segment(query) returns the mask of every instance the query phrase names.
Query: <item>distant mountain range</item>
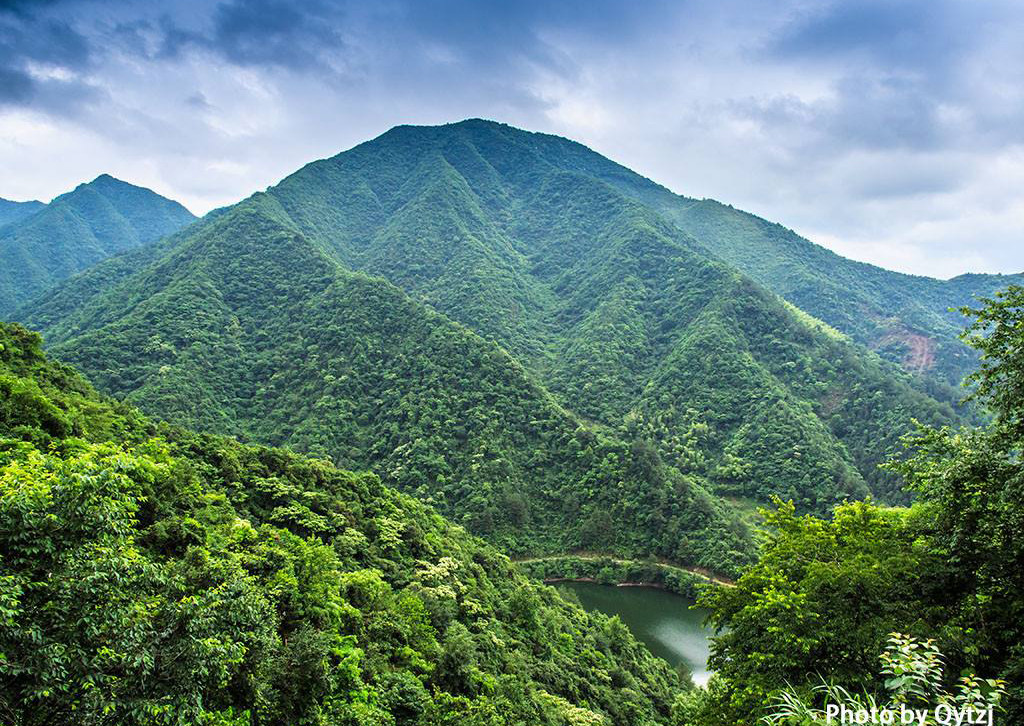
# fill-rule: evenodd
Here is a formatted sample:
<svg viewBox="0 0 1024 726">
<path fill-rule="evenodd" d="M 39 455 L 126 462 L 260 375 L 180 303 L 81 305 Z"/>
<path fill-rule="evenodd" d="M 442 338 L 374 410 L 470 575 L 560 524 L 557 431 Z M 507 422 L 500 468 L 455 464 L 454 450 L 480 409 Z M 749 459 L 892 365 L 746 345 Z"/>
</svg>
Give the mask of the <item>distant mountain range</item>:
<svg viewBox="0 0 1024 726">
<path fill-rule="evenodd" d="M 965 321 L 958 309 L 1007 286 L 1024 282 L 1024 275 L 966 274 L 945 280 L 900 273 L 844 258 L 806 239 L 789 229 L 712 200 L 696 200 L 678 196 L 645 180 L 631 179 L 619 187 L 646 203 L 696 239 L 716 257 L 732 265 L 802 309 L 851 336 L 855 340 L 913 372 L 932 375 L 956 386 L 978 361 L 975 352 L 958 339 Z"/>
<path fill-rule="evenodd" d="M 120 181 L 108 175 L 101 175 L 94 180 L 56 198 L 49 204 L 34 202 L 17 203 L 0 200 L 0 316 L 9 316 L 18 305 L 76 273 L 112 255 L 158 239 L 181 228 L 195 219 L 184 207 L 149 190 Z"/>
<path fill-rule="evenodd" d="M 17 202 L 0 198 L 0 227 L 19 220 L 41 209 L 46 205 L 41 202 L 35 201 Z"/>
<path fill-rule="evenodd" d="M 890 502 L 906 498 L 878 467 L 914 418 L 934 424 L 958 422 L 954 391 L 942 381 L 962 366 L 955 319 L 942 309 L 1004 284 L 1000 276 L 968 276 L 947 282 L 916 278 L 929 295 L 888 290 L 890 272 L 842 259 L 779 227 L 720 204 L 681 198 L 574 142 L 473 119 L 441 127 L 400 127 L 337 156 L 307 165 L 277 185 L 161 239 L 117 254 L 35 297 L 13 316 L 45 332 L 53 354 L 83 369 L 100 388 L 133 401 L 149 413 L 196 427 L 325 456 L 347 468 L 370 469 L 516 554 L 586 550 L 660 556 L 729 573 L 750 554 L 743 512 L 777 494 L 821 513 L 837 501 L 872 494 Z M 840 294 L 888 314 L 883 322 L 825 305 Z M 907 344 L 918 351 L 905 367 L 939 373 L 925 378 L 884 358 L 905 358 Z"/>
</svg>

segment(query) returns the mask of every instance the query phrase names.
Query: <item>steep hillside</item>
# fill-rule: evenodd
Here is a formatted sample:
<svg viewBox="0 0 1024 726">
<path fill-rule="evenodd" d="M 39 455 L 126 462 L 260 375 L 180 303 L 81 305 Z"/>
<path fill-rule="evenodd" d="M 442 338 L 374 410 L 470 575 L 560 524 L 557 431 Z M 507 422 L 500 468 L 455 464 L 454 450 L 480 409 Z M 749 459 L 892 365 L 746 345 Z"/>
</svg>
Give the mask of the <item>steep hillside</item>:
<svg viewBox="0 0 1024 726">
<path fill-rule="evenodd" d="M 310 239 L 348 266 L 385 277 L 423 301 L 509 349 L 570 409 L 612 427 L 637 427 L 682 469 L 707 476 L 724 492 L 763 499 L 772 492 L 794 497 L 805 506 L 826 508 L 844 496 L 860 496 L 870 487 L 878 494 L 894 496 L 892 480 L 875 468 L 914 416 L 937 423 L 954 419 L 952 412 L 895 371 L 709 257 L 701 244 L 664 218 L 621 192 L 630 183 L 654 185 L 571 141 L 479 120 L 441 127 L 401 127 L 339 156 L 310 164 L 269 191 Z"/>
<path fill-rule="evenodd" d="M 966 321 L 955 309 L 975 302 L 979 296 L 989 297 L 996 291 L 1024 280 L 1024 275 L 967 274 L 946 280 L 903 274 L 845 258 L 798 235 L 792 230 L 713 200 L 683 197 L 578 144 L 535 134 L 535 144 L 550 147 L 544 155 L 564 157 L 559 163 L 608 183 L 624 195 L 646 206 L 695 240 L 702 250 L 736 268 L 803 310 L 843 332 L 913 373 L 933 373 L 935 380 L 955 385 L 976 365 L 977 355 L 957 338 Z"/>
<path fill-rule="evenodd" d="M 104 263 L 23 310 L 18 316 L 47 332 L 58 354 L 80 364 L 104 389 L 130 395 L 149 412 L 183 421 L 328 454 L 344 465 L 373 465 L 344 459 L 346 441 L 321 433 L 324 422 L 356 401 L 376 399 L 350 376 L 322 381 L 340 348 L 303 355 L 280 375 L 262 365 L 264 353 L 247 360 L 233 328 L 224 324 L 210 332 L 183 379 L 168 375 L 180 358 L 158 360 L 163 341 L 154 332 L 197 304 L 222 306 L 211 319 L 229 319 L 236 309 L 250 310 L 264 332 L 280 327 L 287 337 L 325 315 L 355 316 L 345 308 L 360 301 L 350 295 L 315 301 L 325 309 L 286 312 L 277 300 L 323 288 L 312 279 L 328 265 L 379 274 L 420 301 L 510 351 L 539 395 L 622 441 L 647 441 L 674 473 L 718 494 L 764 501 L 774 494 L 793 498 L 804 508 L 823 512 L 837 502 L 869 493 L 900 501 L 891 476 L 876 468 L 914 417 L 939 425 L 956 419 L 948 404 L 931 398 L 902 373 L 710 256 L 677 226 L 621 192 L 631 173 L 568 140 L 475 120 L 445 127 L 400 127 L 337 157 L 308 165 L 263 194 L 190 228 L 165 244 Z M 324 386 L 326 399 L 319 412 L 301 400 L 297 413 L 264 382 L 269 373 L 289 378 L 291 387 Z M 460 510 L 486 532 L 493 516 L 479 511 L 495 505 L 500 518 L 520 509 L 504 507 L 505 477 L 497 473 L 492 490 Z M 395 386 L 404 397 L 402 418 L 431 420 L 430 400 L 408 395 L 408 382 L 422 379 L 421 360 L 406 364 Z M 263 229 L 248 230 L 247 213 L 271 219 L 302 245 L 276 251 Z M 451 472 L 433 467 L 407 486 L 428 497 L 452 487 Z M 347 343 L 359 350 L 391 322 L 370 317 L 364 329 L 346 328 Z M 204 275 L 182 271 L 169 289 L 170 270 L 185 259 L 221 275 L 223 282 L 203 288 Z M 250 284 L 270 264 L 280 264 L 271 290 Z M 250 246 L 207 257 L 217 240 Z M 291 254 L 317 260 L 314 272 L 292 267 Z M 477 408 L 485 420 L 501 420 L 486 401 Z M 304 417 L 306 431 L 282 423 L 288 417 Z M 424 458 L 452 451 L 420 446 Z M 423 338 L 443 319 L 423 323 Z M 189 318 L 188 330 L 204 328 Z M 460 385 L 450 378 L 440 390 Z M 602 519 L 595 528 L 614 529 Z"/>
<path fill-rule="evenodd" d="M 13 222 L 17 221 L 38 211 L 45 206 L 42 202 L 37 201 L 17 202 L 0 198 L 0 227 Z"/>
<path fill-rule="evenodd" d="M 621 192 L 629 172 L 573 142 L 478 120 L 441 127 L 401 127 L 341 155 L 309 165 L 274 187 L 155 246 L 102 264 L 18 314 L 48 333 L 56 354 L 81 366 L 106 390 L 130 397 L 146 410 L 175 420 L 329 455 L 344 466 L 371 466 L 511 549 L 597 546 L 707 561 L 705 534 L 680 536 L 678 532 L 711 532 L 724 516 L 708 493 L 764 501 L 773 493 L 794 498 L 802 508 L 823 512 L 839 501 L 873 492 L 892 501 L 903 497 L 877 465 L 915 418 L 938 425 L 956 420 L 951 407 L 930 397 L 909 377 L 717 260 L 672 222 Z M 395 288 L 349 271 L 380 275 L 441 315 L 405 299 Z M 448 320 L 455 320 L 512 354 L 484 344 Z M 515 391 L 513 405 L 494 389 Z M 743 550 L 730 538 L 724 551 Z M 620 479 L 630 494 L 614 493 Z"/>
<path fill-rule="evenodd" d="M 70 368 L 50 363 L 39 353 L 39 337 L 16 325 L 0 324 L 0 673 L 0 714 L 7 723 L 229 724 L 236 726 L 307 723 L 374 724 L 668 723 L 672 698 L 683 689 L 675 674 L 634 640 L 622 623 L 569 606 L 553 589 L 529 582 L 504 556 L 409 497 L 382 486 L 377 476 L 340 471 L 326 462 L 151 423 L 131 407 L 101 398 Z"/>
<path fill-rule="evenodd" d="M 443 512 L 514 553 L 532 554 L 591 549 L 638 556 L 652 554 L 729 573 L 750 553 L 749 539 L 728 508 L 711 496 L 700 481 L 664 467 L 650 450 L 585 424 L 562 407 L 503 350 L 414 301 L 389 283 L 345 270 L 295 231 L 272 196 L 258 195 L 218 218 L 198 225 L 155 261 L 118 283 L 81 314 L 90 331 L 55 340 L 53 354 L 90 372 L 99 386 L 174 422 L 329 457 L 343 467 L 378 471 L 386 482 L 436 505 Z"/>
<path fill-rule="evenodd" d="M 182 205 L 142 188 L 102 175 L 93 181 L 55 199 L 49 204 L 0 228 L 0 316 L 8 317 L 17 306 L 55 284 L 109 256 L 157 239 L 177 230 L 195 219 Z"/>
<path fill-rule="evenodd" d="M 1024 280 L 1022 275 L 964 275 L 947 281 L 898 273 L 842 257 L 803 238 L 791 230 L 710 200 L 695 201 L 677 198 L 657 206 L 668 217 L 701 241 L 712 253 L 739 268 L 801 308 L 845 332 L 913 372 L 931 372 L 955 385 L 976 365 L 976 355 L 956 337 L 964 326 L 963 316 L 951 309 L 975 303 L 978 296 L 990 297 L 995 291 Z"/>
</svg>

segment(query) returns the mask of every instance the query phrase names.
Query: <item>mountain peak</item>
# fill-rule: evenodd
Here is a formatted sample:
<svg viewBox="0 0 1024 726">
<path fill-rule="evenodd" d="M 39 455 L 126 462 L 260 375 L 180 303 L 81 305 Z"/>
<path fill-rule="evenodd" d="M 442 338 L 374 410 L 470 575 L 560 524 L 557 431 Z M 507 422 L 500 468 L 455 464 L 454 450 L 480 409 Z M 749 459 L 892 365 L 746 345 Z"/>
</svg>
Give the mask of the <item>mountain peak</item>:
<svg viewBox="0 0 1024 726">
<path fill-rule="evenodd" d="M 80 186 L 95 187 L 134 187 L 137 186 L 115 177 L 108 173 L 101 173 L 93 180 Z"/>
<path fill-rule="evenodd" d="M 134 186 L 126 182 L 117 178 L 105 172 L 88 181 L 84 181 L 77 184 L 71 191 L 73 192 L 85 188 L 99 188 L 119 186 Z M 66 196 L 70 191 L 56 197 Z"/>
<path fill-rule="evenodd" d="M 20 205 L 13 210 L 0 208 L 0 220 L 6 215 L 11 221 L 0 223 L 0 315 L 10 312 L 50 286 L 109 256 L 147 243 L 174 232 L 193 221 L 195 217 L 181 205 L 148 189 L 130 184 L 103 173 L 90 182 L 80 184 L 71 191 L 57 197 L 48 205 L 30 205 L 27 210 Z"/>
<path fill-rule="evenodd" d="M 22 205 L 39 206 L 43 206 L 44 203 L 38 200 L 32 200 L 18 201 L 0 197 L 0 205 Z"/>
<path fill-rule="evenodd" d="M 108 173 L 101 173 L 91 181 L 82 183 L 75 187 L 74 191 L 85 188 L 89 189 L 106 190 L 139 190 L 156 195 L 157 193 L 145 187 L 139 186 L 117 178 Z"/>
<path fill-rule="evenodd" d="M 494 120 L 477 117 L 472 117 L 457 121 L 453 121 L 440 124 L 399 124 L 391 128 L 388 132 L 406 129 L 435 130 L 451 129 L 461 127 L 505 128 L 524 133 L 530 133 L 530 132 L 517 128 L 506 123 Z"/>
<path fill-rule="evenodd" d="M 485 133 L 502 135 L 506 140 L 534 138 L 542 138 L 577 144 L 562 137 L 548 133 L 530 131 L 496 120 L 474 117 L 461 120 L 438 124 L 402 124 L 394 126 L 368 143 L 373 144 L 377 142 L 413 138 L 418 140 L 429 139 L 442 142 L 453 136 L 468 133 Z"/>
<path fill-rule="evenodd" d="M 459 121 L 446 124 L 442 126 L 464 127 L 504 128 L 523 133 L 532 133 L 504 122 L 478 117 L 472 117 Z"/>
</svg>

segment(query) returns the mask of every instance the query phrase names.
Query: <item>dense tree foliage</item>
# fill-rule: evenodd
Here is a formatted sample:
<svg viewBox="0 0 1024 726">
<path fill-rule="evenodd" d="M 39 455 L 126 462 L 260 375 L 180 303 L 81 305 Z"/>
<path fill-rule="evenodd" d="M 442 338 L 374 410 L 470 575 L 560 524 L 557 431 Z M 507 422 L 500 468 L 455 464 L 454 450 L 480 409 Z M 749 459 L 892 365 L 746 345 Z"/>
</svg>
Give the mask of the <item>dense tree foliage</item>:
<svg viewBox="0 0 1024 726">
<path fill-rule="evenodd" d="M 6 318 L 21 304 L 59 282 L 112 255 L 158 239 L 189 224 L 195 219 L 184 207 L 149 190 L 124 183 L 105 174 L 58 197 L 48 204 L 26 203 L 10 208 L 11 203 L 0 199 L 0 316 Z M 32 212 L 25 215 L 26 204 Z"/>
<path fill-rule="evenodd" d="M 678 196 L 645 180 L 632 180 L 625 186 L 626 192 L 649 204 L 701 242 L 712 254 L 741 270 L 787 300 L 913 372 L 928 374 L 935 381 L 956 385 L 976 365 L 977 355 L 957 338 L 965 321 L 956 309 L 1008 285 L 1024 283 L 1024 275 L 966 274 L 947 280 L 904 274 L 847 259 L 798 235 L 795 231 L 712 200 L 696 200 Z"/>
<path fill-rule="evenodd" d="M 22 219 L 42 209 L 46 205 L 37 201 L 17 202 L 0 198 L 0 227 Z"/>
<path fill-rule="evenodd" d="M 709 590 L 701 601 L 713 611 L 712 622 L 726 629 L 716 640 L 711 661 L 718 678 L 707 692 L 683 699 L 689 713 L 699 724 L 750 724 L 782 689 L 793 686 L 807 691 L 824 677 L 847 688 L 881 692 L 883 683 L 872 665 L 891 631 L 935 640 L 948 660 L 950 681 L 963 670 L 1007 681 L 1005 723 L 1018 723 L 1024 716 L 1024 560 L 1020 534 L 1024 529 L 1024 439 L 1020 425 L 1024 404 L 1024 370 L 1019 361 L 1024 344 L 1024 288 L 1015 286 L 968 312 L 975 319 L 966 340 L 982 352 L 982 366 L 973 377 L 976 398 L 991 409 L 994 421 L 984 429 L 921 428 L 907 440 L 911 455 L 890 465 L 920 497 L 910 509 L 887 509 L 866 501 L 837 507 L 831 521 L 796 515 L 790 503 L 766 514 L 769 534 L 758 562 L 741 576 L 735 587 Z"/>
<path fill-rule="evenodd" d="M 273 187 L 157 242 L 108 259 L 23 306 L 17 315 L 48 331 L 54 355 L 79 366 L 121 403 L 101 399 L 71 370 L 43 359 L 35 336 L 14 325 L 0 330 L 0 716 L 18 723 L 621 723 L 749 724 L 782 692 L 809 699 L 821 677 L 879 694 L 878 654 L 893 631 L 936 640 L 952 666 L 1006 679 L 1009 713 L 1024 716 L 1021 555 L 1024 290 L 1017 288 L 966 312 L 977 320 L 966 340 L 982 353 L 974 398 L 994 416 L 987 429 L 958 429 L 950 388 L 903 372 L 858 343 L 901 357 L 907 344 L 952 380 L 972 357 L 947 337 L 955 318 L 935 308 L 997 284 L 988 276 L 937 283 L 837 262 L 835 278 L 823 278 L 822 252 L 790 233 L 713 203 L 685 201 L 572 142 L 475 120 L 439 128 L 402 127 L 336 157 L 311 164 Z M 652 659 L 615 619 L 590 618 L 526 578 L 493 544 L 522 559 L 537 577 L 640 578 L 684 591 L 721 574 L 741 577 L 702 596 L 720 628 L 709 689 L 682 692 L 665 664 Z M 168 216 L 132 217 L 100 191 L 136 192 L 104 177 L 0 232 L 61 247 L 59 222 L 75 219 L 97 240 L 156 238 Z M 757 562 L 748 525 L 750 505 L 779 497 Z M 144 418 L 132 406 L 177 425 L 213 432 L 202 436 Z M 893 452 L 917 419 L 906 455 Z M 486 546 L 433 511 L 491 540 Z M 2 269 L 10 271 L 36 269 L 20 257 Z M 222 435 L 303 452 L 249 446 Z"/>
<path fill-rule="evenodd" d="M 636 724 L 668 722 L 670 703 L 681 687 L 667 664 L 652 657 L 618 620 L 585 613 L 518 573 L 508 559 L 413 499 L 384 487 L 375 475 L 344 472 L 323 461 L 151 423 L 129 406 L 101 399 L 69 368 L 47 362 L 39 352 L 39 337 L 18 326 L 0 325 L 0 587 L 0 720 L 7 724 L 369 724 Z"/>
<path fill-rule="evenodd" d="M 708 708 L 722 717 L 713 723 L 751 723 L 773 694 L 788 684 L 816 684 L 818 672 L 849 689 L 857 690 L 872 683 L 877 655 L 888 634 L 901 627 L 905 632 L 924 634 L 935 621 L 920 605 L 925 591 L 942 585 L 933 576 L 936 558 L 930 552 L 914 550 L 920 530 L 904 510 L 888 510 L 864 501 L 838 507 L 830 521 L 795 514 L 791 503 L 765 514 L 770 534 L 757 564 L 745 573 L 732 588 L 717 589 L 704 595 L 700 602 L 713 610 L 713 624 L 729 629 L 715 639 L 710 665 L 719 680 L 728 685 L 728 698 Z"/>
<path fill-rule="evenodd" d="M 965 340 L 981 352 L 979 369 L 968 376 L 968 384 L 975 386 L 970 397 L 983 401 L 997 418 L 994 431 L 1013 440 L 1024 438 L 1024 348 L 1021 344 L 1024 328 L 1024 287 L 1012 286 L 1006 290 L 998 292 L 993 299 L 983 299 L 981 308 L 964 307 L 961 311 L 973 319 L 964 336 Z"/>
<path fill-rule="evenodd" d="M 387 283 L 348 272 L 280 220 L 274 199 L 265 196 L 199 226 L 163 260 L 124 280 L 104 318 L 94 319 L 95 330 L 54 346 L 55 353 L 89 371 L 102 388 L 124 394 L 129 401 L 186 425 L 327 456 L 343 467 L 375 470 L 390 484 L 430 502 L 446 514 L 514 554 L 540 554 L 585 549 L 637 556 L 652 554 L 730 574 L 750 557 L 751 539 L 731 508 L 708 492 L 703 482 L 664 465 L 652 448 L 589 425 L 563 408 L 502 349 L 412 300 Z"/>
<path fill-rule="evenodd" d="M 911 415 L 937 425 L 953 421 L 952 413 L 878 361 L 707 255 L 704 245 L 622 190 L 624 181 L 650 184 L 577 143 L 485 122 L 473 121 L 436 128 L 400 127 L 347 153 L 309 165 L 270 190 L 302 233 L 349 267 L 380 275 L 507 349 L 570 409 L 615 428 L 632 425 L 672 463 L 705 476 L 722 491 L 767 500 L 770 493 L 784 494 L 822 513 L 845 497 L 872 490 L 882 497 L 898 496 L 892 478 L 877 468 L 908 428 Z M 708 424 L 712 437 L 683 435 Z"/>
<path fill-rule="evenodd" d="M 944 658 L 934 640 L 922 640 L 899 633 L 891 633 L 884 651 L 880 654 L 878 675 L 884 679 L 885 695 L 851 690 L 838 684 L 824 681 L 813 688 L 809 697 L 790 687 L 782 691 L 764 719 L 770 726 L 814 726 L 823 722 L 856 723 L 916 723 L 920 726 L 945 726 L 952 723 L 994 723 L 996 711 L 1002 711 L 1002 700 L 1005 695 L 1005 682 L 1000 679 L 981 678 L 974 674 L 962 675 L 953 689 L 948 689 Z"/>
<path fill-rule="evenodd" d="M 697 241 L 619 189 L 629 173 L 576 143 L 472 120 L 437 128 L 401 127 L 337 157 L 310 164 L 271 189 L 197 224 L 170 242 L 108 262 L 21 311 L 22 318 L 46 331 L 56 353 L 82 367 L 103 390 L 127 396 L 151 414 L 329 456 L 344 466 L 373 466 L 402 489 L 432 498 L 442 510 L 515 551 L 554 543 L 542 530 L 557 520 L 569 543 L 589 550 L 610 543 L 619 554 L 682 557 L 691 564 L 713 564 L 688 533 L 729 516 L 716 501 L 722 496 L 767 502 L 772 494 L 794 499 L 802 509 L 824 513 L 839 501 L 868 494 L 901 502 L 895 477 L 877 468 L 909 428 L 911 417 L 937 425 L 957 420 L 952 408 L 918 389 L 912 379 L 706 254 Z M 444 319 L 459 322 L 512 355 L 454 342 L 471 339 Z M 383 277 L 441 315 L 431 316 L 392 288 L 349 273 L 354 270 Z M 591 491 L 609 497 L 621 480 L 629 493 L 595 505 Z M 515 384 L 480 381 L 496 368 Z M 469 491 L 466 467 L 485 467 Z M 530 525 L 553 507 L 556 512 L 541 529 Z M 665 484 L 633 486 L 653 472 Z M 741 550 L 730 533 L 724 551 Z M 552 416 L 563 433 L 550 434 Z"/>
</svg>

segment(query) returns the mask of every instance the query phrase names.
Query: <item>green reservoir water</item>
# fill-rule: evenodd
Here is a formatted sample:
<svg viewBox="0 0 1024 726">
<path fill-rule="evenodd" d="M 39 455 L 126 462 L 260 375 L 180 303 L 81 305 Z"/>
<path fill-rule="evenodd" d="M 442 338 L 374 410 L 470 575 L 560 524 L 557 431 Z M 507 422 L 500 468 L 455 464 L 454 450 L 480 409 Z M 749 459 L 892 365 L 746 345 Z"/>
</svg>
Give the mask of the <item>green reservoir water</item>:
<svg viewBox="0 0 1024 726">
<path fill-rule="evenodd" d="M 664 659 L 674 666 L 683 663 L 690 669 L 694 682 L 700 685 L 705 684 L 710 674 L 706 667 L 709 650 L 709 637 L 714 633 L 701 625 L 706 611 L 690 609 L 692 600 L 653 587 L 621 587 L 584 582 L 563 582 L 557 586 L 574 591 L 584 608 L 620 617 L 638 639 L 645 643 L 654 654 Z"/>
</svg>

